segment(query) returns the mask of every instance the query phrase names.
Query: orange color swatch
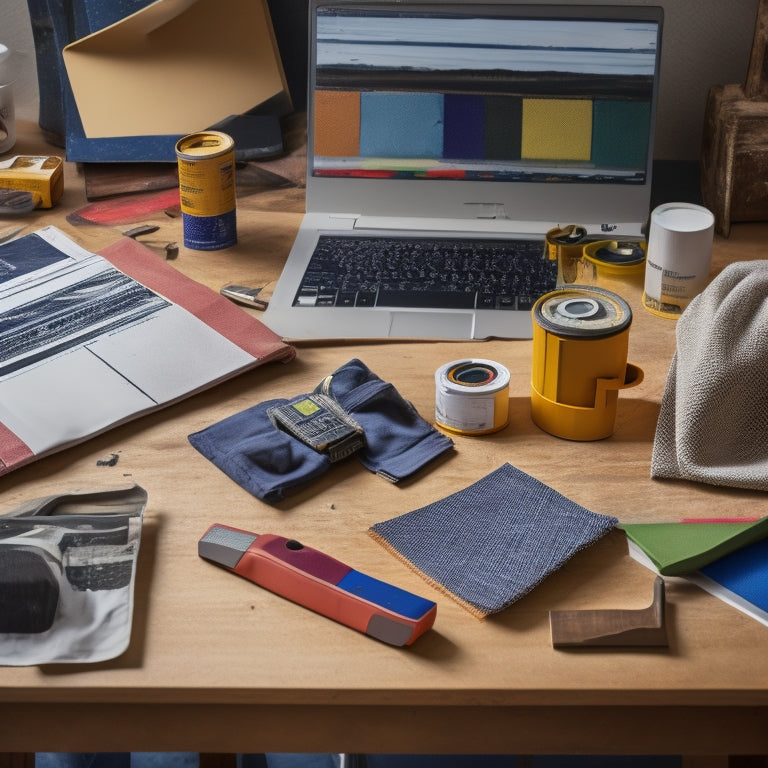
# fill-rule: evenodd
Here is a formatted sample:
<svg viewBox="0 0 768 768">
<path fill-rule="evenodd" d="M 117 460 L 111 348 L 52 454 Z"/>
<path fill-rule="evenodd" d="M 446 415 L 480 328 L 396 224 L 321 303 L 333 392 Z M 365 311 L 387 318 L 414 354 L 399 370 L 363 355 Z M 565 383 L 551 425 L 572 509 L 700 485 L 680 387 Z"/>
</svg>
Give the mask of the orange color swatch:
<svg viewBox="0 0 768 768">
<path fill-rule="evenodd" d="M 335 157 L 360 156 L 360 91 L 341 91 L 319 90 L 315 92 L 314 131 L 314 155 L 319 156 Z"/>
</svg>

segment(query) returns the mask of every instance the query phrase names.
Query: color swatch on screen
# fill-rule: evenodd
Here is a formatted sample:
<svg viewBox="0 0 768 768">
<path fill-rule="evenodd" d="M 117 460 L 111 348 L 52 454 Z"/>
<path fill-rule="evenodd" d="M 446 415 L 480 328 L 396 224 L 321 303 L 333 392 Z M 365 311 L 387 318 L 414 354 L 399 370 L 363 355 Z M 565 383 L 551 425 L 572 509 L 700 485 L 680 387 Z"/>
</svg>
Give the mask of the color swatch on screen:
<svg viewBox="0 0 768 768">
<path fill-rule="evenodd" d="M 521 157 L 539 160 L 565 160 L 588 161 L 590 157 L 592 134 L 592 101 L 582 99 L 573 99 L 527 98 L 523 100 Z"/>
<path fill-rule="evenodd" d="M 645 184 L 650 155 L 661 27 L 659 9 L 588 9 L 577 14 L 541 12 L 511 3 L 446 8 L 405 2 L 392 9 L 353 7 L 320 2 L 313 17 L 310 86 L 316 115 L 311 175 L 401 178 L 445 178 L 510 181 Z"/>
<path fill-rule="evenodd" d="M 493 160 L 510 161 L 519 160 L 521 156 L 522 126 L 522 99 L 514 96 L 500 95 L 485 97 L 482 112 L 482 118 L 484 125 L 484 158 Z"/>
<path fill-rule="evenodd" d="M 484 112 L 486 101 L 485 97 L 473 94 L 446 94 L 444 98 L 444 132 L 443 155 L 447 157 L 463 157 L 469 159 L 480 159 L 486 156 L 486 144 Z"/>
<path fill-rule="evenodd" d="M 432 93 L 395 93 L 367 92 L 361 94 L 360 107 L 360 154 L 365 157 L 435 158 L 443 156 L 443 96 Z"/>
<path fill-rule="evenodd" d="M 374 158 L 385 168 L 387 160 L 419 159 L 439 161 L 477 161 L 557 163 L 581 163 L 593 166 L 644 170 L 648 146 L 647 132 L 650 119 L 650 103 L 646 101 L 597 99 L 531 98 L 506 95 L 444 94 L 425 92 L 382 92 L 319 90 L 315 93 L 314 156 L 325 158 L 361 158 Z M 345 169 L 353 174 L 355 163 Z"/>
<path fill-rule="evenodd" d="M 592 161 L 598 166 L 631 167 L 642 166 L 645 162 L 648 130 L 651 118 L 650 102 L 619 100 L 605 100 L 594 101 L 592 145 L 591 150 Z"/>
<path fill-rule="evenodd" d="M 356 91 L 328 91 L 320 90 L 315 93 L 314 138 L 314 154 L 336 157 L 351 156 L 359 156 L 360 114 L 360 93 Z"/>
</svg>

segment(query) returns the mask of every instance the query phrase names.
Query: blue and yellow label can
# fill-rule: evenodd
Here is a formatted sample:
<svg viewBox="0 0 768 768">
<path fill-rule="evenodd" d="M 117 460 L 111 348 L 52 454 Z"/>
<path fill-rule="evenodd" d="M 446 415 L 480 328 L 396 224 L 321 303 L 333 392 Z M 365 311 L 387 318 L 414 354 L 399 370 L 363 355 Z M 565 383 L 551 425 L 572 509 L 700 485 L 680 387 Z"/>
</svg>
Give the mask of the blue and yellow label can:
<svg viewBox="0 0 768 768">
<path fill-rule="evenodd" d="M 204 131 L 184 136 L 176 143 L 181 208 L 183 220 L 184 246 L 196 250 L 217 250 L 237 244 L 234 140 L 227 134 L 216 131 Z"/>
</svg>

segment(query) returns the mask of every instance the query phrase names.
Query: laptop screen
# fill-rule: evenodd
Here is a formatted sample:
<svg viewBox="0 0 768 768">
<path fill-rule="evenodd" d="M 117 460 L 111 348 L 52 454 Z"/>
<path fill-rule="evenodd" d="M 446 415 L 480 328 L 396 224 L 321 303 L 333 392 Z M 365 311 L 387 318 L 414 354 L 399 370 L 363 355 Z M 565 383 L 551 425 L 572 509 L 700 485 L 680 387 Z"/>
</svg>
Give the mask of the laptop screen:
<svg viewBox="0 0 768 768">
<path fill-rule="evenodd" d="M 428 9 L 395 9 L 331 6 L 317 8 L 313 174 L 378 178 L 461 179 L 566 182 L 573 179 L 597 183 L 643 184 L 650 146 L 649 132 L 660 24 L 648 20 L 511 16 Z"/>
<path fill-rule="evenodd" d="M 441 6 L 387 8 L 337 5 L 316 8 L 313 175 L 317 176 L 522 181 L 557 183 L 572 181 L 605 184 L 644 184 L 652 145 L 649 135 L 661 24 L 646 19 L 582 17 L 576 5 L 566 17 L 548 15 L 545 5 L 515 16 L 514 7 L 455 10 Z"/>
<path fill-rule="evenodd" d="M 658 6 L 520 4 L 513 2 L 469 2 L 312 0 L 310 18 L 307 193 L 307 211 L 349 211 L 361 216 L 450 218 L 457 221 L 486 216 L 525 223 L 550 222 L 608 225 L 646 223 L 649 211 L 663 12 Z"/>
</svg>

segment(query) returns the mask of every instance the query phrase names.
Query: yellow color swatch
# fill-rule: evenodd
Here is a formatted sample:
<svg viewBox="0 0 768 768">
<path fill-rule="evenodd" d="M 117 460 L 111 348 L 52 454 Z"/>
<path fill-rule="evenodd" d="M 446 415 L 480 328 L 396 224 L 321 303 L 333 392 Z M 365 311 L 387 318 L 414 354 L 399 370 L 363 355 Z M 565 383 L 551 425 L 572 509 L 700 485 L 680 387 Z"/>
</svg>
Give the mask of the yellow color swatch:
<svg viewBox="0 0 768 768">
<path fill-rule="evenodd" d="M 317 90 L 315 94 L 314 141 L 314 152 L 317 156 L 340 157 L 350 156 L 354 157 L 360 154 L 359 144 L 360 124 L 360 91 L 330 91 Z"/>
<path fill-rule="evenodd" d="M 524 99 L 522 111 L 522 130 L 521 155 L 523 159 L 588 161 L 590 157 L 592 132 L 592 101 L 583 99 Z"/>
</svg>

